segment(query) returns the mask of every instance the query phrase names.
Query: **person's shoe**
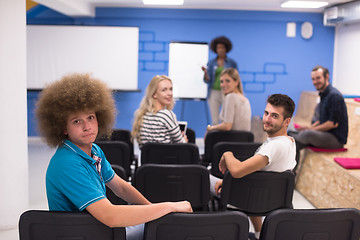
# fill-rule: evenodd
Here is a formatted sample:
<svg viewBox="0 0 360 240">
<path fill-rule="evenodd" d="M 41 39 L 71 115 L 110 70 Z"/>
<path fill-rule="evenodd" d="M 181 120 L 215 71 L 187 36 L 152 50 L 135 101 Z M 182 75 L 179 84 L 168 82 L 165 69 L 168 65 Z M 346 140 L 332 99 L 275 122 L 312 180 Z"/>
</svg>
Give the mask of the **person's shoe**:
<svg viewBox="0 0 360 240">
<path fill-rule="evenodd" d="M 248 239 L 251 240 L 260 240 L 256 238 L 254 233 L 253 232 L 249 232 Z"/>
</svg>

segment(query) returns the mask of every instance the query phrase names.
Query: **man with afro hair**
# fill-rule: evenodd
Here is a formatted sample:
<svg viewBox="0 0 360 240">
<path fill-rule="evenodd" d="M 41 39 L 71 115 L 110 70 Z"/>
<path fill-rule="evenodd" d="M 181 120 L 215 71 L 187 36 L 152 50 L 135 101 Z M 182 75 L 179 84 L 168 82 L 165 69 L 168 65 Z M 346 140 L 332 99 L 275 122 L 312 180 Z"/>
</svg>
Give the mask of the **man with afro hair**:
<svg viewBox="0 0 360 240">
<path fill-rule="evenodd" d="M 110 227 L 126 227 L 127 239 L 142 239 L 144 223 L 161 217 L 171 212 L 193 212 L 190 203 L 186 201 L 180 202 L 168 202 L 152 204 L 139 192 L 115 173 L 100 147 L 93 143 L 98 136 L 110 134 L 115 118 L 115 105 L 111 92 L 103 82 L 93 78 L 88 74 L 70 74 L 47 86 L 41 93 L 37 103 L 36 114 L 38 121 L 39 130 L 47 145 L 58 148 L 50 161 L 46 175 L 46 187 L 49 209 L 51 211 L 66 211 L 79 212 L 85 210 L 102 223 Z M 133 205 L 113 205 L 106 197 L 106 184 L 116 195 Z"/>
</svg>

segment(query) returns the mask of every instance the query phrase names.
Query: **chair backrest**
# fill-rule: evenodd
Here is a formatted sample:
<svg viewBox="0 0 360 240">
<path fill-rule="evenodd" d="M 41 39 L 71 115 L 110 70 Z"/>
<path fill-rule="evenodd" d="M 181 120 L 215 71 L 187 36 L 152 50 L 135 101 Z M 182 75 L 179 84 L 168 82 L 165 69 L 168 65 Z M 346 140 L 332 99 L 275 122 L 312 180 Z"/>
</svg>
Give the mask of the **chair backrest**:
<svg viewBox="0 0 360 240">
<path fill-rule="evenodd" d="M 153 163 L 164 164 L 199 164 L 200 161 L 199 150 L 196 144 L 190 143 L 147 143 L 142 146 L 141 152 L 141 164 Z"/>
<path fill-rule="evenodd" d="M 130 154 L 133 158 L 134 154 L 134 145 L 131 139 L 132 139 L 131 132 L 127 129 L 113 129 L 112 134 L 110 138 L 111 141 L 120 141 L 124 142 L 129 145 L 130 150 Z"/>
<path fill-rule="evenodd" d="M 226 131 L 220 131 L 214 130 L 208 132 L 205 138 L 204 149 L 204 153 L 203 162 L 210 162 L 210 154 L 212 154 L 212 150 L 215 144 L 219 142 L 253 142 L 254 140 L 254 136 L 252 132 L 248 131 L 240 131 L 236 130 Z"/>
<path fill-rule="evenodd" d="M 114 194 L 112 190 L 106 186 L 106 195 L 108 199 L 112 204 L 117 205 L 126 205 L 127 203 L 126 201 L 120 198 L 115 194 Z M 126 172 L 125 171 L 123 167 L 116 165 L 113 164 L 111 165 L 116 174 L 121 178 L 125 180 L 127 180 Z"/>
<path fill-rule="evenodd" d="M 248 215 L 263 216 L 276 209 L 287 208 L 292 208 L 292 200 L 295 183 L 295 174 L 289 170 L 284 172 L 277 172 L 261 171 L 255 172 L 241 178 L 233 178 L 229 172 L 225 174 L 222 187 L 220 199 L 220 209 L 226 209 L 227 204 L 230 204 Z"/>
<path fill-rule="evenodd" d="M 260 240 L 289 240 L 287 239 L 296 240 L 330 240 L 335 239 L 358 240 L 360 239 L 360 210 L 351 208 L 341 208 L 335 209 L 282 209 L 273 211 L 265 218 L 260 235 Z"/>
<path fill-rule="evenodd" d="M 194 130 L 190 128 L 187 128 L 186 135 L 188 139 L 188 143 L 194 143 L 195 145 L 196 141 L 196 134 Z"/>
<path fill-rule="evenodd" d="M 110 163 L 111 164 L 118 165 L 122 167 L 123 167 L 126 173 L 127 179 L 130 177 L 131 173 L 131 167 L 130 167 L 132 159 L 130 154 L 130 150 L 128 145 L 126 143 L 119 141 L 96 141 L 95 143 L 102 149 L 107 159 Z"/>
<path fill-rule="evenodd" d="M 56 212 L 40 210 L 31 210 L 25 212 L 20 216 L 19 225 L 19 230 L 20 240 L 49 240 L 53 239 L 60 240 L 96 240 L 100 239 L 105 240 L 126 240 L 125 228 L 111 228 L 103 224 L 97 220 L 88 213 L 60 212 Z"/>
<path fill-rule="evenodd" d="M 148 200 L 154 203 L 168 201 L 177 201 L 188 200 L 194 209 L 204 210 L 207 209 L 208 203 L 210 199 L 210 192 L 209 171 L 204 166 L 198 165 L 178 165 L 150 164 L 146 164 L 139 167 L 136 171 L 134 185 Z"/>
<path fill-rule="evenodd" d="M 219 171 L 219 161 L 224 152 L 229 151 L 233 153 L 235 157 L 241 161 L 243 161 L 253 156 L 256 151 L 261 145 L 261 143 L 249 142 L 220 142 L 215 144 L 212 153 L 210 157 L 211 169 L 211 174 L 217 177 L 222 178 L 223 178 L 223 174 Z"/>
<path fill-rule="evenodd" d="M 144 235 L 146 240 L 225 240 L 248 240 L 248 232 L 249 225 L 247 217 L 244 213 L 238 212 L 228 212 L 197 213 L 188 214 L 186 213 L 172 213 L 160 218 L 145 224 L 145 231 Z"/>
</svg>

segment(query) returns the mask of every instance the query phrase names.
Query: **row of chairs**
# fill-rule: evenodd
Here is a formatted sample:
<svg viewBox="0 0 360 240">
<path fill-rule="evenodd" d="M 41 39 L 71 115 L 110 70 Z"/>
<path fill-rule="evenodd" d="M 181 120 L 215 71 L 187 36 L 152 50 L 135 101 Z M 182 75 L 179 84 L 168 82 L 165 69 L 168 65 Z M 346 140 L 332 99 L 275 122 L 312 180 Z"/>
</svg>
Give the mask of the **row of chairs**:
<svg viewBox="0 0 360 240">
<path fill-rule="evenodd" d="M 125 129 L 113 129 L 112 133 L 110 137 L 103 137 L 98 139 L 98 141 L 102 142 L 103 141 L 117 141 L 124 142 L 129 147 L 130 157 L 133 161 L 134 160 L 138 159 L 134 152 L 134 145 L 132 139 L 131 133 L 129 130 Z M 194 129 L 188 128 L 186 133 L 189 143 L 194 143 L 195 145 L 196 135 Z"/>
<path fill-rule="evenodd" d="M 220 198 L 216 202 L 211 201 L 210 192 L 209 170 L 204 166 L 200 165 L 150 164 L 145 164 L 138 168 L 132 181 L 133 186 L 139 190 L 147 199 L 154 203 L 168 201 L 179 201 L 186 200 L 190 202 L 194 210 L 198 211 L 217 210 L 226 210 L 229 204 L 239 209 L 249 215 L 265 216 L 271 211 L 275 209 L 286 208 L 292 208 L 292 201 L 295 184 L 295 177 L 292 171 L 279 172 L 259 171 L 237 179 L 232 177 L 230 173 L 225 174 Z M 107 198 L 114 204 L 127 204 L 123 200 L 119 198 L 109 189 L 107 189 Z M 125 171 L 119 166 L 112 166 L 119 176 L 125 178 Z"/>
<path fill-rule="evenodd" d="M 141 165 L 150 163 L 171 164 L 199 164 L 201 163 L 206 166 L 211 165 L 211 174 L 218 177 L 223 177 L 223 175 L 218 168 L 218 163 L 221 156 L 225 151 L 232 151 L 237 159 L 244 160 L 251 156 L 260 145 L 259 143 L 253 143 L 254 137 L 251 132 L 243 131 L 210 131 L 205 138 L 205 144 L 204 155 L 200 158 L 198 146 L 194 143 L 180 144 L 148 143 L 143 146 L 141 150 Z M 125 169 L 127 178 L 131 177 L 131 165 L 135 160 L 135 166 L 139 165 L 132 154 L 133 150 L 133 145 L 129 145 L 130 139 L 123 140 L 130 137 L 130 132 L 127 130 L 118 130 L 113 133 L 110 141 L 99 140 L 95 142 L 101 147 L 110 163 L 122 166 Z M 121 137 L 113 137 L 115 136 L 123 136 Z"/>
<path fill-rule="evenodd" d="M 199 212 L 192 214 L 170 214 L 145 225 L 145 239 L 248 239 L 248 220 L 245 214 L 255 216 L 266 216 L 262 230 L 260 239 L 355 239 L 359 240 L 359 211 L 355 209 L 301 210 L 293 210 L 291 205 L 294 186 L 294 174 L 290 171 L 282 173 L 264 172 L 256 172 L 240 179 L 233 179 L 229 173 L 225 173 L 222 191 L 219 201 L 219 210 L 227 210 L 228 204 L 237 207 L 239 211 Z M 173 158 L 159 160 L 161 164 L 145 164 L 136 169 L 136 173 L 132 181 L 135 187 L 146 197 L 153 202 L 189 200 L 194 209 L 202 210 L 206 208 L 210 198 L 209 189 L 209 172 L 206 167 L 198 164 L 184 165 L 163 165 L 169 162 L 183 163 Z M 109 228 L 99 222 L 90 215 L 85 213 L 65 213 L 41 211 L 28 211 L 21 216 L 19 226 L 20 240 L 65 239 L 125 239 L 125 228 Z M 219 154 L 214 148 L 220 148 L 219 152 L 231 150 L 240 161 L 251 156 L 260 144 L 246 143 L 243 149 L 239 149 L 239 143 L 230 143 L 219 143 L 211 149 L 212 153 L 206 156 L 221 159 Z M 131 174 L 119 165 L 113 165 L 114 169 L 121 178 L 128 179 Z M 108 198 L 115 204 L 127 204 L 126 202 L 118 198 L 108 189 Z M 149 147 L 149 152 L 153 150 L 163 154 L 164 150 L 158 150 L 154 147 Z M 99 144 L 107 155 L 106 146 Z M 74 216 L 75 220 L 67 219 Z M 168 155 L 173 153 L 173 151 L 168 151 Z M 66 227 L 60 227 L 65 222 Z M 88 230 L 89 224 L 92 231 Z M 183 151 L 181 155 L 186 155 Z"/>
<path fill-rule="evenodd" d="M 351 209 L 312 209 L 308 210 L 302 209 L 285 209 L 275 210 L 265 217 L 260 236 L 260 240 L 328 240 L 332 239 L 351 240 L 358 240 L 360 237 L 360 211 L 357 209 Z M 246 214 L 239 212 L 228 212 L 202 213 L 194 213 L 190 214 L 182 213 L 173 213 L 145 224 L 144 240 L 190 240 L 201 239 L 224 240 L 248 240 L 249 224 Z M 30 210 L 21 215 L 19 223 L 19 230 L 20 240 L 49 240 L 53 239 L 70 240 L 96 240 L 100 239 L 105 240 L 126 240 L 126 235 L 125 228 L 120 227 L 116 228 L 110 228 L 104 225 L 87 213 L 55 212 L 36 210 Z"/>
</svg>

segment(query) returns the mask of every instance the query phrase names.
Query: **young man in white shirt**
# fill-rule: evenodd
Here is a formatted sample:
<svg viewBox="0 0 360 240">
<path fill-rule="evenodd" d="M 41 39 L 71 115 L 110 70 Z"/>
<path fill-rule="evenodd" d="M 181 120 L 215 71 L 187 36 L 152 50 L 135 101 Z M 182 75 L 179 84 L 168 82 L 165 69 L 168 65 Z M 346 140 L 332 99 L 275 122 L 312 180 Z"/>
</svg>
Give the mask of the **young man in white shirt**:
<svg viewBox="0 0 360 240">
<path fill-rule="evenodd" d="M 225 152 L 222 156 L 219 163 L 219 169 L 223 174 L 227 169 L 234 178 L 240 178 L 256 171 L 269 171 L 282 172 L 288 170 L 292 170 L 296 165 L 295 154 L 296 156 L 296 149 L 295 140 L 287 135 L 287 129 L 294 111 L 295 105 L 292 99 L 286 95 L 278 94 L 274 94 L 268 97 L 266 106 L 263 117 L 263 129 L 268 135 L 268 139 L 263 143 L 252 157 L 242 162 L 235 158 L 232 152 Z M 255 229 L 255 236 L 257 240 L 259 237 L 262 224 L 262 217 L 250 217 Z M 215 191 L 218 195 L 221 192 L 222 180 L 218 180 L 215 185 Z"/>
</svg>

